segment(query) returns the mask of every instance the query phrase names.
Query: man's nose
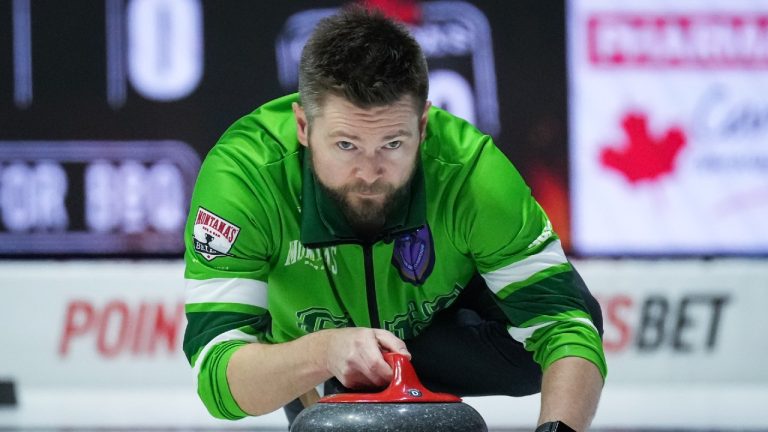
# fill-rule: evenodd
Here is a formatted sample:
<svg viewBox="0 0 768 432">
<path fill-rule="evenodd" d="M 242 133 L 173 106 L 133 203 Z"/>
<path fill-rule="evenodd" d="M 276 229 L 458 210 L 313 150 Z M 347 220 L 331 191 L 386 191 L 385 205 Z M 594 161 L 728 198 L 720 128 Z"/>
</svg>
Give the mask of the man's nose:
<svg viewBox="0 0 768 432">
<path fill-rule="evenodd" d="M 383 165 L 376 155 L 368 156 L 370 155 L 361 156 L 356 172 L 356 176 L 368 184 L 372 184 L 382 176 L 383 172 Z"/>
</svg>

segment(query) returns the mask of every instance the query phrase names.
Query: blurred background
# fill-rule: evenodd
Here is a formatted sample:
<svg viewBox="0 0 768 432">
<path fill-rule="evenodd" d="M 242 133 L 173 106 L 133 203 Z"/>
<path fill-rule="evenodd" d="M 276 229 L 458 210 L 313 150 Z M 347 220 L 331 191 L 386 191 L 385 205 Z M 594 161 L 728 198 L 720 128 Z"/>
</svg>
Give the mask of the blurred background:
<svg viewBox="0 0 768 432">
<path fill-rule="evenodd" d="M 572 260 L 603 306 L 609 374 L 595 429 L 768 430 L 768 174 L 768 0 L 711 0 L 433 1 L 373 0 L 365 2 L 406 23 L 423 48 L 430 66 L 430 98 L 433 103 L 471 121 L 488 134 L 515 164 L 552 220 Z M 299 52 L 316 22 L 348 1 L 145 0 L 1 0 L 0 9 L 0 353 L 0 429 L 87 428 L 239 428 L 281 430 L 286 425 L 282 412 L 230 423 L 210 419 L 195 394 L 191 372 L 180 350 L 184 327 L 182 233 L 190 195 L 202 159 L 229 125 L 268 100 L 296 90 Z M 530 429 L 538 416 L 538 398 L 469 398 L 494 430 Z"/>
</svg>

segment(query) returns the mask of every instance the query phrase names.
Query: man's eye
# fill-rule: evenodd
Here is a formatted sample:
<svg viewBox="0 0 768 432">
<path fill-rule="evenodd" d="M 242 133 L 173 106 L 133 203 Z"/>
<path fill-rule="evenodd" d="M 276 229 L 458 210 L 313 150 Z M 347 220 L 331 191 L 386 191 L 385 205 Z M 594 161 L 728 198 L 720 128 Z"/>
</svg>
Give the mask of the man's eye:
<svg viewBox="0 0 768 432">
<path fill-rule="evenodd" d="M 384 147 L 388 149 L 396 149 L 402 146 L 402 141 L 398 141 L 400 140 L 396 141 L 393 141 L 386 144 L 385 145 Z"/>
<path fill-rule="evenodd" d="M 337 142 L 337 144 L 338 147 L 343 150 L 351 150 L 355 148 L 355 147 L 352 143 L 345 141 L 341 141 Z"/>
</svg>

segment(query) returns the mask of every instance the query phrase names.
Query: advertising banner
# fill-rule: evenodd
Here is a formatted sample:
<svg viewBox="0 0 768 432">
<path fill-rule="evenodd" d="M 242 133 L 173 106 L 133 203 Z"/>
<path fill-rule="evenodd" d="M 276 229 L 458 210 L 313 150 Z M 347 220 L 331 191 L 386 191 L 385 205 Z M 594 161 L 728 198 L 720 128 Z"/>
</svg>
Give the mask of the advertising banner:
<svg viewBox="0 0 768 432">
<path fill-rule="evenodd" d="M 579 261 L 574 264 L 601 305 L 605 332 L 603 340 L 608 363 L 610 384 L 652 385 L 689 384 L 768 385 L 768 369 L 758 360 L 768 356 L 768 340 L 762 336 L 768 328 L 768 316 L 763 312 L 768 300 L 768 264 L 763 260 L 724 260 L 623 261 Z"/>
<path fill-rule="evenodd" d="M 136 262 L 6 263 L 0 266 L 0 303 L 5 307 L 0 319 L 0 339 L 8 355 L 0 356 L 0 379 L 10 379 L 20 386 L 66 388 L 136 388 L 187 387 L 193 392 L 192 372 L 180 349 L 185 325 L 183 267 L 181 261 L 162 262 Z M 723 260 L 639 261 L 578 261 L 575 265 L 603 307 L 604 341 L 611 383 L 768 383 L 768 370 L 756 360 L 768 356 L 768 341 L 760 335 L 768 328 L 768 317 L 762 310 L 768 303 L 768 266 L 763 260 Z"/>
<path fill-rule="evenodd" d="M 568 49 L 571 180 L 573 217 L 572 234 L 575 251 L 586 255 L 711 254 L 768 254 L 768 137 L 768 2 L 755 0 L 677 1 L 649 0 L 620 2 L 602 1 L 568 1 Z"/>
<path fill-rule="evenodd" d="M 14 383 L 19 403 L 13 409 L 0 409 L 0 426 L 63 428 L 150 425 L 185 427 L 241 428 L 246 425 L 285 428 L 284 414 L 278 410 L 266 416 L 236 422 L 214 421 L 196 396 L 192 372 L 181 351 L 185 321 L 183 313 L 184 292 L 183 265 L 180 261 L 148 262 L 37 261 L 0 263 L 0 337 L 4 355 L 0 356 L 0 381 Z M 768 357 L 768 343 L 763 335 L 768 327 L 768 317 L 763 310 L 768 303 L 768 265 L 765 260 L 722 259 L 661 261 L 617 260 L 584 260 L 573 263 L 602 305 L 608 377 L 596 425 L 615 427 L 619 425 L 735 427 L 765 425 L 764 409 L 768 385 L 768 370 L 761 359 Z M 540 398 L 536 395 L 511 401 L 509 397 L 471 398 L 467 400 L 495 427 L 527 427 L 536 420 Z"/>
<path fill-rule="evenodd" d="M 173 386 L 194 388 L 192 371 L 182 353 L 181 344 L 185 325 L 183 263 L 174 261 L 150 263 L 109 262 L 99 263 L 76 262 L 68 263 L 6 263 L 0 266 L 0 303 L 4 306 L 0 318 L 0 335 L 6 355 L 0 356 L 0 377 L 12 379 L 19 387 L 95 387 L 124 389 Z"/>
</svg>

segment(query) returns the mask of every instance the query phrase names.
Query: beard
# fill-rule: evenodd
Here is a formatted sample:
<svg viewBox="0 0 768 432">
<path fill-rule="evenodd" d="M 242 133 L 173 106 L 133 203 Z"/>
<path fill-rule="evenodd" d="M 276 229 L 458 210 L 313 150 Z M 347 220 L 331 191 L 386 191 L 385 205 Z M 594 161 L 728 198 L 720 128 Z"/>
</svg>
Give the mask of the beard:
<svg viewBox="0 0 768 432">
<path fill-rule="evenodd" d="M 369 241 L 375 239 L 383 230 L 388 220 L 399 211 L 405 208 L 408 202 L 412 181 L 416 170 L 415 162 L 411 169 L 407 181 L 399 187 L 378 180 L 372 184 L 368 184 L 361 180 L 334 188 L 324 183 L 316 173 L 311 151 L 310 152 L 311 169 L 318 184 L 324 193 L 338 206 L 352 230 L 363 240 Z M 381 194 L 383 198 L 372 199 L 359 196 L 358 193 L 369 194 Z"/>
</svg>

